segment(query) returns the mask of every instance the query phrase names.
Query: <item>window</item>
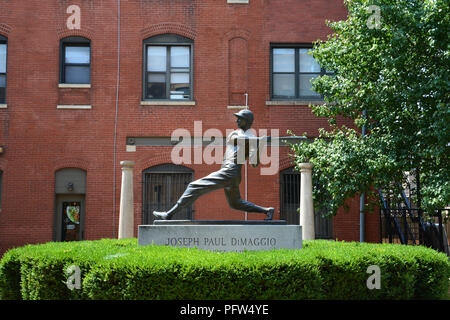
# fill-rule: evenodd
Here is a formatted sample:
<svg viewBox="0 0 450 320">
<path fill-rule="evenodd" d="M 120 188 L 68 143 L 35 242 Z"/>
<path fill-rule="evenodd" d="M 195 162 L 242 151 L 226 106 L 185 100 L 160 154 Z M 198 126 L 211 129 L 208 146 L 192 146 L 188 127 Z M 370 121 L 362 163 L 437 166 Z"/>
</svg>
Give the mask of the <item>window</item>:
<svg viewBox="0 0 450 320">
<path fill-rule="evenodd" d="M 4 37 L 0 35 L 0 104 L 6 104 L 6 82 L 7 62 L 7 38 Z"/>
<path fill-rule="evenodd" d="M 327 73 L 316 61 L 313 56 L 309 54 L 311 47 L 300 46 L 296 47 L 274 46 L 271 50 L 271 95 L 272 99 L 321 99 L 321 95 L 312 90 L 311 80 L 319 76 Z"/>
<path fill-rule="evenodd" d="M 61 40 L 61 64 L 60 83 L 75 84 L 90 84 L 91 55 L 90 44 L 90 40 L 80 37 L 69 37 Z"/>
<path fill-rule="evenodd" d="M 192 52 L 193 40 L 174 34 L 166 34 L 152 37 L 144 40 L 144 82 L 144 100 L 192 100 Z"/>
</svg>

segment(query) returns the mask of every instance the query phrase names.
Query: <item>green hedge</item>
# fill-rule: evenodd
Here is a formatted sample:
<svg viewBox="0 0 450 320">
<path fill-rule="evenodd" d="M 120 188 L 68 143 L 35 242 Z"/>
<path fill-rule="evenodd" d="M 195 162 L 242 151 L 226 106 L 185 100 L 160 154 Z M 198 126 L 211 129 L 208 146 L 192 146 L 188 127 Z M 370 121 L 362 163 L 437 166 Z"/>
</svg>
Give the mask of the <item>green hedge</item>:
<svg viewBox="0 0 450 320">
<path fill-rule="evenodd" d="M 154 246 L 138 246 L 136 239 L 119 240 L 103 239 L 104 240 L 30 245 L 9 250 L 0 261 L 0 299 L 7 299 L 212 299 L 228 300 L 259 299 L 448 299 L 448 282 L 450 275 L 450 264 L 447 256 L 425 247 L 316 240 L 304 242 L 304 248 L 300 250 L 281 250 L 233 253 L 212 252 L 195 249 Z M 81 289 L 68 290 L 66 269 L 72 265 L 78 266 L 81 271 Z M 381 272 L 381 289 L 367 289 L 367 267 L 377 265 Z"/>
</svg>

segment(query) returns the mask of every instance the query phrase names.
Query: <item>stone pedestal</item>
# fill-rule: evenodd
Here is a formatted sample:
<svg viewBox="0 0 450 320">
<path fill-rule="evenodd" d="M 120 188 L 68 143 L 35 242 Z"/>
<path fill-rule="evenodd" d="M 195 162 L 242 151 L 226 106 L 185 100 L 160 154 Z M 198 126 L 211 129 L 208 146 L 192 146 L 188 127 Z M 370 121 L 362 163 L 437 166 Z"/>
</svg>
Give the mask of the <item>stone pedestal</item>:
<svg viewBox="0 0 450 320">
<path fill-rule="evenodd" d="M 300 163 L 299 166 L 301 174 L 300 202 L 300 225 L 302 226 L 302 230 L 303 240 L 311 240 L 315 239 L 315 226 L 314 209 L 312 193 L 312 173 L 313 163 Z"/>
<path fill-rule="evenodd" d="M 287 220 L 228 220 L 154 220 L 152 225 L 264 225 L 268 226 L 281 225 L 287 225 Z"/>
<path fill-rule="evenodd" d="M 119 226 L 118 239 L 127 238 L 133 238 L 134 234 L 134 219 L 133 178 L 133 171 L 135 163 L 131 161 L 121 161 L 122 173 L 121 193 L 120 204 Z"/>
<path fill-rule="evenodd" d="M 154 225 L 142 225 L 138 226 L 138 245 L 164 245 L 178 247 L 195 247 L 201 249 L 212 251 L 222 251 L 226 252 L 231 251 L 235 252 L 280 249 L 302 249 L 302 227 L 297 225 L 286 225 L 286 221 L 273 222 L 265 221 L 214 221 L 210 220 L 196 221 L 177 220 L 171 221 L 160 221 L 156 220 Z"/>
</svg>

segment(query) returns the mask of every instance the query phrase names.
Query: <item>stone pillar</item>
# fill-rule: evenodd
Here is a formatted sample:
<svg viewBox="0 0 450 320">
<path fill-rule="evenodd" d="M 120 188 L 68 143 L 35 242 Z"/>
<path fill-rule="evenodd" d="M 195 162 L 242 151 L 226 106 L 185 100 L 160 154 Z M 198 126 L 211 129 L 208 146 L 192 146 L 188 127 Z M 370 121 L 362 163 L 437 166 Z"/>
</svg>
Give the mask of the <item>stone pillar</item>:
<svg viewBox="0 0 450 320">
<path fill-rule="evenodd" d="M 127 238 L 134 238 L 134 210 L 133 187 L 133 171 L 135 163 L 132 161 L 121 161 L 120 164 L 122 168 L 122 175 L 121 190 L 120 205 L 119 226 L 118 239 Z"/>
<path fill-rule="evenodd" d="M 313 163 L 300 163 L 299 166 L 301 174 L 300 201 L 300 224 L 302 227 L 302 236 L 303 240 L 311 240 L 315 239 L 315 227 L 314 208 L 312 194 L 312 173 Z"/>
</svg>

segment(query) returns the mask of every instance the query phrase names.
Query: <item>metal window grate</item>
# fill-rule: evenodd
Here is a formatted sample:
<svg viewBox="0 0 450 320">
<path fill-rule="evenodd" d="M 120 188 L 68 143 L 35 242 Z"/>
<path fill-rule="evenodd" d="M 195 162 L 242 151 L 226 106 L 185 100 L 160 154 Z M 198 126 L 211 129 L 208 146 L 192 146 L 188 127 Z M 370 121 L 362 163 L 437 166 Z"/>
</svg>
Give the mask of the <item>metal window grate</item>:
<svg viewBox="0 0 450 320">
<path fill-rule="evenodd" d="M 300 173 L 292 167 L 284 170 L 280 172 L 280 205 L 281 219 L 286 220 L 288 224 L 299 224 L 299 218 L 298 209 L 300 205 Z M 318 239 L 332 239 L 332 219 L 323 217 L 324 212 L 315 212 L 315 237 Z"/>
<path fill-rule="evenodd" d="M 152 212 L 155 211 L 167 211 L 175 204 L 193 178 L 193 171 L 185 167 L 167 164 L 146 169 L 143 173 L 143 220 L 144 224 L 152 224 L 154 219 Z M 193 219 L 193 207 L 190 207 L 176 214 L 173 218 L 175 220 Z"/>
<path fill-rule="evenodd" d="M 280 188 L 281 208 L 281 219 L 286 220 L 288 224 L 299 224 L 299 215 L 297 211 L 299 207 L 300 201 L 300 174 L 292 172 L 289 171 L 281 173 L 280 177 L 281 181 Z"/>
</svg>

